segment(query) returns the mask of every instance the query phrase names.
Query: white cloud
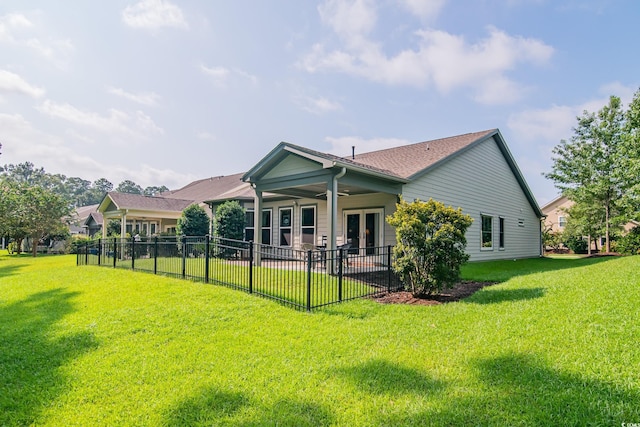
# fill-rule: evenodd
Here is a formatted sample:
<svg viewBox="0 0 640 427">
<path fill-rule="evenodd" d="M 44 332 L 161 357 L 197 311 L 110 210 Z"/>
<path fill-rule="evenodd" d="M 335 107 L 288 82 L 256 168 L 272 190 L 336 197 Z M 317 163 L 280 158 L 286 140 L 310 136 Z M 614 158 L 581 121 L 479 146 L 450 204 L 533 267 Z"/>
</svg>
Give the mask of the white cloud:
<svg viewBox="0 0 640 427">
<path fill-rule="evenodd" d="M 405 85 L 417 87 L 433 86 L 442 93 L 459 88 L 472 88 L 476 101 L 489 104 L 514 102 L 527 90 L 516 82 L 507 77 L 507 73 L 521 64 L 542 65 L 547 64 L 555 51 L 552 47 L 537 39 L 510 35 L 494 27 L 487 27 L 488 36 L 471 44 L 462 36 L 435 29 L 418 30 L 414 34 L 418 37 L 416 46 L 388 56 L 381 44 L 369 39 L 369 34 L 375 25 L 377 17 L 373 5 L 365 0 L 348 3 L 331 0 L 319 7 L 321 19 L 342 39 L 343 47 L 328 51 L 322 43 L 315 44 L 310 52 L 299 61 L 298 65 L 310 73 L 321 71 L 339 72 L 390 85 Z"/>
<path fill-rule="evenodd" d="M 2 129 L 2 164 L 11 163 L 15 164 L 29 161 L 51 173 L 62 173 L 68 176 L 78 176 L 92 181 L 103 177 L 108 179 L 116 185 L 124 179 L 130 179 L 143 186 L 152 185 L 165 185 L 173 189 L 178 188 L 196 179 L 195 175 L 178 173 L 172 170 L 155 168 L 145 164 L 138 165 L 134 168 L 120 164 L 111 164 L 103 159 L 98 160 L 66 145 L 66 140 L 40 131 L 19 114 L 12 115 L 0 113 L 0 129 Z M 71 136 L 82 138 L 71 131 Z"/>
<path fill-rule="evenodd" d="M 373 151 L 400 146 L 410 144 L 411 142 L 405 139 L 393 138 L 372 138 L 368 139 L 355 136 L 347 136 L 343 137 L 326 137 L 325 139 L 332 147 L 327 151 L 338 156 L 347 157 L 351 156 L 352 149 L 355 145 L 355 154 Z"/>
<path fill-rule="evenodd" d="M 42 105 L 38 107 L 39 111 L 52 117 L 59 118 L 68 122 L 86 127 L 109 134 L 118 134 L 142 138 L 146 138 L 150 134 L 164 134 L 163 129 L 157 126 L 150 117 L 138 110 L 134 119 L 130 115 L 122 111 L 114 109 L 109 109 L 109 114 L 105 116 L 92 112 L 83 111 L 69 104 L 57 104 L 49 100 L 45 100 Z"/>
<path fill-rule="evenodd" d="M 294 102 L 298 105 L 304 110 L 313 114 L 318 114 L 318 115 L 334 111 L 338 111 L 344 109 L 340 103 L 330 100 L 324 97 L 298 96 L 294 98 Z"/>
<path fill-rule="evenodd" d="M 516 133 L 519 139 L 526 141 L 543 141 L 555 145 L 562 139 L 568 140 L 573 134 L 573 129 L 577 123 L 577 117 L 582 115 L 584 111 L 595 113 L 607 104 L 611 95 L 619 96 L 624 104 L 630 102 L 633 96 L 634 88 L 630 86 L 626 86 L 618 82 L 612 82 L 604 85 L 598 89 L 599 96 L 576 105 L 553 105 L 547 108 L 525 110 L 521 112 L 512 114 L 508 119 L 507 126 Z"/>
<path fill-rule="evenodd" d="M 434 19 L 438 15 L 440 11 L 443 7 L 447 0 L 399 0 L 401 5 L 405 7 L 408 11 L 425 21 L 429 21 Z"/>
<path fill-rule="evenodd" d="M 196 134 L 196 137 L 201 140 L 216 141 L 217 139 L 217 137 L 213 134 L 209 132 L 205 131 L 201 131 Z"/>
<path fill-rule="evenodd" d="M 0 69 L 0 92 L 10 92 L 22 94 L 35 98 L 43 96 L 45 92 L 43 89 L 30 84 L 17 74 L 4 70 Z"/>
<path fill-rule="evenodd" d="M 131 93 L 124 90 L 120 88 L 109 87 L 108 92 L 131 101 L 144 105 L 149 106 L 154 106 L 158 105 L 158 101 L 161 99 L 160 95 L 153 92 L 137 93 Z"/>
<path fill-rule="evenodd" d="M 31 33 L 44 29 L 42 24 L 37 26 L 23 14 L 14 13 L 8 15 L 0 16 L 0 42 L 19 47 L 25 46 L 51 61 L 57 66 L 61 68 L 66 68 L 69 56 L 74 50 L 74 45 L 70 40 L 54 39 L 47 35 L 44 39 L 41 37 L 34 37 Z"/>
<path fill-rule="evenodd" d="M 156 30 L 162 27 L 171 27 L 184 29 L 188 29 L 188 24 L 180 8 L 168 1 L 164 0 L 143 0 L 133 5 L 129 5 L 123 10 L 122 15 L 123 22 L 132 28 L 152 30 Z"/>
<path fill-rule="evenodd" d="M 238 68 L 231 69 L 220 66 L 208 67 L 204 65 L 200 65 L 200 69 L 205 75 L 209 76 L 216 86 L 223 88 L 227 86 L 233 77 L 239 77 L 243 80 L 248 80 L 252 85 L 257 85 L 258 81 L 258 77 Z"/>
<path fill-rule="evenodd" d="M 317 7 L 323 22 L 333 28 L 336 33 L 348 39 L 358 38 L 369 33 L 375 27 L 377 16 L 375 6 L 371 0 L 355 0 L 351 1 L 337 0 L 329 0 Z"/>
</svg>

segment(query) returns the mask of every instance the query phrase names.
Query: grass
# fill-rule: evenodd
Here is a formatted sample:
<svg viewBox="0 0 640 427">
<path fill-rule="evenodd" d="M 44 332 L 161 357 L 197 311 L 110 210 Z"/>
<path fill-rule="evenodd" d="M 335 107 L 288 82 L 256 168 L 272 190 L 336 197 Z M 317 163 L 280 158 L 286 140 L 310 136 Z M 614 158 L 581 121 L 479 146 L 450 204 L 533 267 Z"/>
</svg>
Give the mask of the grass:
<svg viewBox="0 0 640 427">
<path fill-rule="evenodd" d="M 29 257 L 0 256 L 0 425 L 158 425 L 163 426 L 202 425 L 346 425 L 350 426 L 425 425 L 613 425 L 640 422 L 640 353 L 637 311 L 640 301 L 637 273 L 640 257 L 581 259 L 539 259 L 468 264 L 463 271 L 465 279 L 499 281 L 461 302 L 437 306 L 382 305 L 370 300 L 359 300 L 323 309 L 312 314 L 291 310 L 273 302 L 222 287 L 121 270 L 96 267 L 76 267 L 73 256 Z"/>
<path fill-rule="evenodd" d="M 282 269 L 272 267 L 252 267 L 253 283 L 252 292 L 274 299 L 301 307 L 306 307 L 307 301 L 307 274 L 304 263 L 291 262 L 287 265 L 294 268 Z M 364 282 L 345 277 L 342 281 L 342 300 L 339 296 L 338 287 L 339 278 L 335 275 L 328 275 L 324 271 L 318 272 L 314 269 L 311 273 L 312 290 L 310 303 L 312 307 L 321 306 L 339 301 L 371 295 L 377 293 L 380 289 Z M 247 262 L 238 263 L 234 261 L 212 258 L 209 262 L 209 282 L 221 284 L 238 289 L 249 291 L 249 278 L 250 274 Z M 135 259 L 135 270 L 153 273 L 155 268 L 157 273 L 180 278 L 182 277 L 183 260 L 178 257 L 158 257 L 157 259 L 149 258 Z M 203 281 L 205 276 L 206 260 L 202 258 L 186 258 L 184 267 L 185 278 Z M 117 259 L 114 265 L 118 268 L 130 269 L 132 264 L 130 259 L 121 260 Z M 89 255 L 88 265 L 98 265 L 98 257 L 95 255 Z M 108 267 L 113 266 L 113 258 L 102 261 L 102 265 Z"/>
</svg>

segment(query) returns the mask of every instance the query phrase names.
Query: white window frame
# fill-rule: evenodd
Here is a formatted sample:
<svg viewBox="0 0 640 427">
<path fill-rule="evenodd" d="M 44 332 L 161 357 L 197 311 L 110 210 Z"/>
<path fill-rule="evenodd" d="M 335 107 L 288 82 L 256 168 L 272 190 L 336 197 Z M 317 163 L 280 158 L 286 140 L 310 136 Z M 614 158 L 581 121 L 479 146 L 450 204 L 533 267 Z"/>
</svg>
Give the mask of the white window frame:
<svg viewBox="0 0 640 427">
<path fill-rule="evenodd" d="M 260 219 L 263 220 L 265 213 L 269 213 L 269 226 L 262 225 L 262 232 L 264 238 L 265 230 L 268 230 L 269 242 L 265 242 L 263 238 L 262 244 L 270 245 L 272 240 L 273 215 L 271 208 L 264 208 L 262 211 L 263 218 Z M 255 241 L 255 211 L 252 207 L 248 209 L 246 209 L 246 213 L 253 212 L 253 221 L 250 222 L 251 225 L 245 221 L 244 239 L 247 241 L 247 230 L 253 230 L 253 237 L 252 241 Z"/>
<path fill-rule="evenodd" d="M 558 227 L 561 229 L 565 228 L 567 223 L 567 219 L 566 216 L 558 216 Z"/>
<path fill-rule="evenodd" d="M 280 207 L 278 210 L 278 246 L 285 247 L 292 247 L 294 242 L 293 234 L 294 212 L 293 207 L 286 206 L 288 207 Z M 290 211 L 290 224 L 283 226 L 282 221 L 282 213 L 287 210 Z M 288 229 L 290 237 L 289 240 L 289 244 L 282 244 L 282 231 Z"/>
<path fill-rule="evenodd" d="M 494 242 L 493 229 L 493 215 L 485 213 L 481 213 L 480 230 L 480 251 L 493 251 L 494 249 L 493 240 Z M 490 240 L 491 246 L 485 246 L 484 235 L 485 237 L 484 222 L 484 217 L 489 218 L 490 222 L 489 223 L 491 227 L 489 231 L 490 235 Z"/>
<path fill-rule="evenodd" d="M 317 210 L 316 205 L 306 205 L 300 207 L 300 244 L 309 243 L 313 245 L 317 245 Z M 304 211 L 312 208 L 313 212 L 313 225 L 304 225 Z M 307 230 L 312 228 L 313 232 L 311 235 L 311 241 L 308 242 L 303 239 L 305 235 L 304 230 Z"/>
</svg>

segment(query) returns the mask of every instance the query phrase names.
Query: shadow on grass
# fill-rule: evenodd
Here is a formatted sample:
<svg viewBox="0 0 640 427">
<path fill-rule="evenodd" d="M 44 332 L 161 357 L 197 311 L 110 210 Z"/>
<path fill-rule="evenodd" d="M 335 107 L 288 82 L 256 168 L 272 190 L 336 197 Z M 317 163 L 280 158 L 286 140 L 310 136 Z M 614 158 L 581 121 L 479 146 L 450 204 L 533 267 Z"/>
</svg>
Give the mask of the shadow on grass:
<svg viewBox="0 0 640 427">
<path fill-rule="evenodd" d="M 425 422 L 431 425 L 530 425 L 534 426 L 553 425 L 618 425 L 640 419 L 640 393 L 636 389 L 626 390 L 619 386 L 556 370 L 531 355 L 514 354 L 476 361 L 474 366 L 484 387 L 474 387 L 476 393 L 444 403 L 443 410 L 403 416 L 399 415 L 379 420 L 380 425 L 417 425 Z"/>
<path fill-rule="evenodd" d="M 383 394 L 400 394 L 411 393 L 422 396 L 436 393 L 444 388 L 444 384 L 440 382 L 427 377 L 422 373 L 414 369 L 409 368 L 384 360 L 372 360 L 362 364 L 346 368 L 338 369 L 337 372 L 349 380 L 359 388 L 368 393 Z"/>
<path fill-rule="evenodd" d="M 63 292 L 60 288 L 48 291 L 32 295 L 26 299 L 0 308 L 0 396 L 0 425 L 23 425 L 38 424 L 38 417 L 42 409 L 59 396 L 67 388 L 67 381 L 60 371 L 60 367 L 70 360 L 97 346 L 93 335 L 88 333 L 79 333 L 55 337 L 54 324 L 73 311 L 71 300 L 77 293 Z"/>
<path fill-rule="evenodd" d="M 186 425 L 191 426 L 227 425 L 242 426 L 269 425 L 298 426 L 308 426 L 329 425 L 334 421 L 331 413 L 318 404 L 290 399 L 283 399 L 269 405 L 253 402 L 242 393 L 221 391 L 215 388 L 210 388 L 198 395 L 183 402 L 168 412 L 163 425 L 181 427 Z"/>
<path fill-rule="evenodd" d="M 8 266 L 4 266 L 0 267 L 0 278 L 1 278 L 13 275 L 17 273 L 22 267 L 21 265 L 6 265 Z"/>
<path fill-rule="evenodd" d="M 510 289 L 485 289 L 481 292 L 476 293 L 469 298 L 464 299 L 461 301 L 465 303 L 482 304 L 493 304 L 507 302 L 530 300 L 543 297 L 545 292 L 545 288 L 536 288 Z"/>
</svg>

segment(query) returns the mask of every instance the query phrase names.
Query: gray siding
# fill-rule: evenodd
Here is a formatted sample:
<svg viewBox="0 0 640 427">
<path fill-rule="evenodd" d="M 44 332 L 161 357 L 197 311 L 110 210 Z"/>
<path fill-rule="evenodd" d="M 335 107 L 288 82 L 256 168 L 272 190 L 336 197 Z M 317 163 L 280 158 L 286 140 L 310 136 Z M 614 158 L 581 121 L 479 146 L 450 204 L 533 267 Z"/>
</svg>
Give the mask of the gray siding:
<svg viewBox="0 0 640 427">
<path fill-rule="evenodd" d="M 405 201 L 411 201 L 417 198 L 425 201 L 430 198 L 461 209 L 475 220 L 467 232 L 467 251 L 473 261 L 535 257 L 540 255 L 540 222 L 494 140 L 490 139 L 461 154 L 402 188 Z M 481 214 L 493 216 L 493 250 L 481 250 Z M 505 224 L 505 250 L 498 249 L 499 229 L 499 217 L 503 217 Z"/>
<path fill-rule="evenodd" d="M 321 166 L 317 163 L 300 157 L 296 155 L 287 155 L 280 163 L 267 173 L 265 174 L 264 179 L 288 176 L 321 169 Z"/>
</svg>

